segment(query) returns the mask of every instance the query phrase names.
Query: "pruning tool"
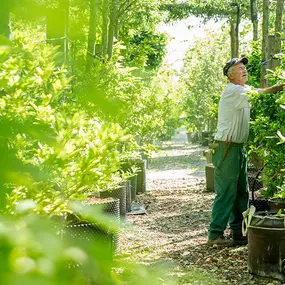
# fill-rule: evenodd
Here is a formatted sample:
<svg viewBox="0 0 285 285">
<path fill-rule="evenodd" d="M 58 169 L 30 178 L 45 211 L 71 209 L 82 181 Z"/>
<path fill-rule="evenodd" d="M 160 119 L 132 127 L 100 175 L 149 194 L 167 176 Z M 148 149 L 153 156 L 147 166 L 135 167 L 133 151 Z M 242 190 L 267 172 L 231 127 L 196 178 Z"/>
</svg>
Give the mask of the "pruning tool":
<svg viewBox="0 0 285 285">
<path fill-rule="evenodd" d="M 228 153 L 228 151 L 231 145 L 232 139 L 232 135 L 229 140 L 228 138 L 228 135 L 227 134 L 226 141 L 223 152 L 223 158 L 225 159 Z"/>
</svg>

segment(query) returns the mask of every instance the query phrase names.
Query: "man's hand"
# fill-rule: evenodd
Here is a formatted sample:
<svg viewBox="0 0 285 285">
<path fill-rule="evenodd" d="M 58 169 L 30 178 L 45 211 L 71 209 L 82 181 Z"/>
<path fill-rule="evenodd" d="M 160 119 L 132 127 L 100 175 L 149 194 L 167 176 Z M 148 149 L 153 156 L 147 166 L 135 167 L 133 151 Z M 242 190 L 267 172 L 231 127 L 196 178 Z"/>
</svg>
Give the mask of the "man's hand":
<svg viewBox="0 0 285 285">
<path fill-rule="evenodd" d="M 276 93 L 284 89 L 285 84 L 284 83 L 274 86 L 269 87 L 260 89 L 257 90 L 258 94 L 265 94 Z"/>
</svg>

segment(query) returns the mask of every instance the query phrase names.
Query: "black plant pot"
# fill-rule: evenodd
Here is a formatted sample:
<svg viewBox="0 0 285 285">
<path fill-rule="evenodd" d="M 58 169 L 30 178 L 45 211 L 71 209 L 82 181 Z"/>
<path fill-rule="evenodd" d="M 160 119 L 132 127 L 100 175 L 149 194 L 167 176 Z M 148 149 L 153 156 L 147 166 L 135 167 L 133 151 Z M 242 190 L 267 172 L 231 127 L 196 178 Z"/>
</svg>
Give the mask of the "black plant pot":
<svg viewBox="0 0 285 285">
<path fill-rule="evenodd" d="M 69 215 L 67 218 L 67 225 L 65 230 L 65 234 L 67 234 L 72 238 L 77 240 L 81 242 L 93 242 L 98 244 L 98 246 L 104 246 L 104 254 L 108 257 L 113 256 L 113 254 L 117 252 L 119 248 L 119 232 L 112 232 L 107 229 L 102 225 L 98 223 L 91 223 L 77 216 Z M 115 220 L 119 223 L 120 220 L 119 199 L 101 199 L 95 198 L 95 203 L 92 198 L 88 206 L 95 207 L 102 207 L 102 210 L 105 215 L 110 218 L 110 222 Z"/>
<path fill-rule="evenodd" d="M 147 161 L 143 159 L 129 159 L 129 160 L 123 163 L 122 166 L 122 170 L 125 172 L 130 171 L 132 167 L 134 167 L 138 169 L 137 173 L 133 176 L 137 176 L 135 178 L 131 179 L 132 181 L 132 191 L 133 195 L 132 201 L 135 200 L 135 196 L 142 193 L 146 192 L 146 169 Z"/>
<path fill-rule="evenodd" d="M 115 198 L 119 199 L 119 203 L 120 213 L 121 218 L 125 218 L 127 209 L 126 208 L 126 197 L 127 185 L 128 184 L 124 183 L 123 184 L 116 188 L 109 191 L 101 191 L 100 194 L 100 198 L 107 198 L 112 197 L 110 198 Z"/>
<path fill-rule="evenodd" d="M 132 203 L 131 196 L 131 182 L 129 179 L 126 183 L 126 212 L 130 212 L 131 210 L 131 201 Z"/>
<path fill-rule="evenodd" d="M 140 160 L 136 161 L 136 166 L 139 170 L 137 174 L 137 194 L 145 193 L 146 191 L 146 162 L 143 160 Z"/>
<path fill-rule="evenodd" d="M 134 176 L 130 178 L 131 196 L 131 200 L 132 202 L 136 200 L 137 184 L 137 174 L 134 175 Z"/>
</svg>

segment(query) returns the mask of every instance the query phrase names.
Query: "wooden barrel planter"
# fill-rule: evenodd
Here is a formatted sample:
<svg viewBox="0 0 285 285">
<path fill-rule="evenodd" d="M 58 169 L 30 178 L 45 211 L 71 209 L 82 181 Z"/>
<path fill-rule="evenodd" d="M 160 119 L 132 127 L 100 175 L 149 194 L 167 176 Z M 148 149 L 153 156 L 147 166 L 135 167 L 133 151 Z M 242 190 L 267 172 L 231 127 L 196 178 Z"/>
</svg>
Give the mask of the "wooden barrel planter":
<svg viewBox="0 0 285 285">
<path fill-rule="evenodd" d="M 206 187 L 207 191 L 214 192 L 214 166 L 211 162 L 211 164 L 207 164 L 205 167 L 206 181 Z"/>
<path fill-rule="evenodd" d="M 126 205 L 126 201 L 127 183 L 123 183 L 115 189 L 113 189 L 109 191 L 101 191 L 100 194 L 100 198 L 107 198 L 112 197 L 110 198 L 115 198 L 119 199 L 119 205 L 120 213 L 120 217 L 124 219 L 126 216 L 126 212 L 127 210 Z"/>
<path fill-rule="evenodd" d="M 256 275 L 264 277 L 268 277 L 282 281 L 285 281 L 285 230 L 284 217 L 279 217 L 275 216 L 277 212 L 275 211 L 266 212 L 256 212 L 253 216 L 249 227 L 248 228 L 248 270 L 250 274 Z"/>
<path fill-rule="evenodd" d="M 192 142 L 192 132 L 188 132 L 186 133 L 187 137 L 187 142 L 190 143 Z"/>
<path fill-rule="evenodd" d="M 104 248 L 104 256 L 108 257 L 112 257 L 119 249 L 119 231 L 113 232 L 107 229 L 102 224 L 96 223 L 91 223 L 77 216 L 73 215 L 69 215 L 67 218 L 67 224 L 64 235 L 68 234 L 72 238 L 78 240 L 82 242 L 93 242 Z M 94 198 L 90 198 L 87 206 L 96 207 L 102 207 L 102 212 L 110 218 L 110 222 L 115 220 L 119 225 L 120 218 L 119 199 L 107 198 L 108 199 Z"/>
</svg>

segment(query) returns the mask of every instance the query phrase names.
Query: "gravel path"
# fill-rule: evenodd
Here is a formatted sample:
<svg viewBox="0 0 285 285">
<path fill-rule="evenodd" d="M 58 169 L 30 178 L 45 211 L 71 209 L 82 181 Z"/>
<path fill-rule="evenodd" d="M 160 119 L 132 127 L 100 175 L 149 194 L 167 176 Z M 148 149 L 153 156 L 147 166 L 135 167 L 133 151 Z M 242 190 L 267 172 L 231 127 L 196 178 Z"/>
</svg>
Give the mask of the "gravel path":
<svg viewBox="0 0 285 285">
<path fill-rule="evenodd" d="M 130 260 L 147 265 L 151 268 L 159 268 L 163 274 L 161 278 L 165 284 L 170 284 L 167 280 L 171 280 L 176 284 L 236 284 L 240 285 L 245 284 L 272 285 L 283 284 L 279 281 L 249 276 L 247 269 L 247 246 L 220 249 L 207 247 L 206 243 L 207 237 L 207 229 L 210 221 L 211 211 L 211 205 L 215 194 L 206 191 L 205 182 L 205 169 L 206 161 L 202 152 L 208 148 L 185 143 L 166 143 L 160 148 L 160 152 L 154 155 L 149 164 L 147 171 L 147 192 L 137 196 L 137 202 L 144 204 L 147 211 L 147 215 L 127 215 L 126 226 L 121 235 L 121 252 L 128 255 Z"/>
</svg>

